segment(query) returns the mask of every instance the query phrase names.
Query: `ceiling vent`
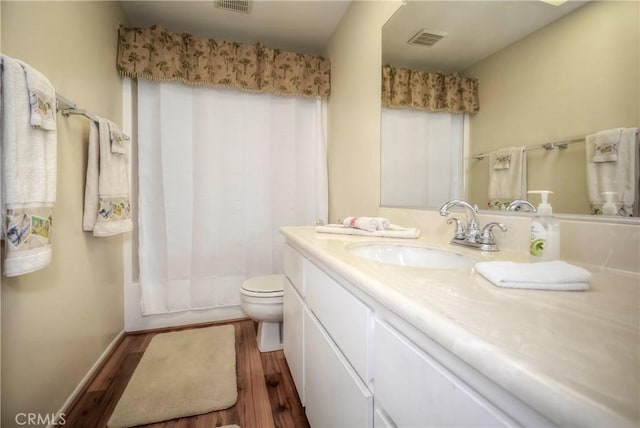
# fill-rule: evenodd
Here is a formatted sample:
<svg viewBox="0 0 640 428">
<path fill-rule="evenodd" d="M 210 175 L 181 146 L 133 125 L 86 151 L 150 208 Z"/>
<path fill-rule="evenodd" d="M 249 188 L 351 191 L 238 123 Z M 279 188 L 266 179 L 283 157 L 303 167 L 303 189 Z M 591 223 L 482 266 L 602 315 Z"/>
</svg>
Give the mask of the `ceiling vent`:
<svg viewBox="0 0 640 428">
<path fill-rule="evenodd" d="M 221 9 L 240 13 L 249 14 L 250 4 L 250 0 L 215 0 L 215 7 Z"/>
<path fill-rule="evenodd" d="M 406 43 L 411 44 L 425 46 L 430 47 L 439 41 L 447 35 L 447 33 L 440 31 L 426 29 L 422 29 L 417 33 Z"/>
</svg>

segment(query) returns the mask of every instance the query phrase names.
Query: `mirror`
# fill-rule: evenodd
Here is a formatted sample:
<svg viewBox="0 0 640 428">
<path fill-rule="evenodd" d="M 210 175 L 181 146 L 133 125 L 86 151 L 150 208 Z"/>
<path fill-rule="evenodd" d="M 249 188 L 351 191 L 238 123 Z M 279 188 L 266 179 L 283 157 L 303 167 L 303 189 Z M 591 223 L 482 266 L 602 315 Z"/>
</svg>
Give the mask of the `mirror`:
<svg viewBox="0 0 640 428">
<path fill-rule="evenodd" d="M 385 116 L 382 121 L 381 205 L 436 209 L 447 199 L 461 197 L 483 209 L 489 209 L 489 157 L 475 160 L 474 156 L 509 147 L 526 147 L 527 188 L 533 190 L 552 190 L 551 202 L 557 214 L 591 214 L 592 208 L 587 189 L 587 160 L 585 136 L 613 128 L 635 128 L 640 122 L 640 4 L 636 2 L 614 1 L 572 1 L 556 6 L 540 1 L 497 2 L 493 1 L 409 1 L 397 11 L 383 27 L 382 63 L 415 70 L 458 74 L 479 79 L 480 111 L 463 125 L 464 146 L 460 151 L 464 167 L 458 176 L 439 177 L 464 184 L 461 194 L 456 196 L 454 186 L 446 196 L 419 202 L 415 199 L 390 198 L 384 188 L 415 188 L 415 177 L 420 176 L 419 162 L 406 162 L 426 150 L 385 140 Z M 443 38 L 431 47 L 411 45 L 406 42 L 422 28 Z M 543 144 L 572 140 L 566 148 L 542 149 Z M 404 174 L 388 173 L 404 170 Z M 539 203 L 533 196 L 530 202 Z"/>
</svg>

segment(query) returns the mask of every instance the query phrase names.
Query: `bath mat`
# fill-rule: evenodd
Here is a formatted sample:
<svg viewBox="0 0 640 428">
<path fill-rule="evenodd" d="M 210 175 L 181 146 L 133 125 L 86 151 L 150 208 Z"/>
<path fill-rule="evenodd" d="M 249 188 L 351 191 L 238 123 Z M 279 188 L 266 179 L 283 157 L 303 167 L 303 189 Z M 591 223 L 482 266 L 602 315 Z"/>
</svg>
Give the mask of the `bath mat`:
<svg viewBox="0 0 640 428">
<path fill-rule="evenodd" d="M 108 427 L 129 427 L 211 412 L 228 408 L 237 402 L 235 331 L 233 324 L 158 334 L 153 337 L 133 374 L 108 423 Z"/>
</svg>

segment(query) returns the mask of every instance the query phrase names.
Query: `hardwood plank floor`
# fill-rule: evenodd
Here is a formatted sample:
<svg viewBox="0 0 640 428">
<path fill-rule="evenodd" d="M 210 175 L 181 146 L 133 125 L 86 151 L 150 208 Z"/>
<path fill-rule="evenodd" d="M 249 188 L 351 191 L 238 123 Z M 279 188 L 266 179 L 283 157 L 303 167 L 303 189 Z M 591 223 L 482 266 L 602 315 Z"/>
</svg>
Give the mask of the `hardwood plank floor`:
<svg viewBox="0 0 640 428">
<path fill-rule="evenodd" d="M 229 409 L 191 417 L 177 419 L 143 426 L 147 428 L 210 428 L 232 424 L 238 425 L 242 428 L 308 428 L 309 425 L 294 385 L 283 351 L 260 353 L 257 348 L 255 323 L 250 319 L 225 323 L 235 325 L 236 344 L 238 401 Z M 66 413 L 66 423 L 63 427 L 96 428 L 106 427 L 108 420 L 134 371 L 153 336 L 169 330 L 126 335 L 83 392 Z M 182 330 L 191 327 L 180 327 L 170 331 Z M 196 328 L 218 324 L 201 325 Z"/>
</svg>

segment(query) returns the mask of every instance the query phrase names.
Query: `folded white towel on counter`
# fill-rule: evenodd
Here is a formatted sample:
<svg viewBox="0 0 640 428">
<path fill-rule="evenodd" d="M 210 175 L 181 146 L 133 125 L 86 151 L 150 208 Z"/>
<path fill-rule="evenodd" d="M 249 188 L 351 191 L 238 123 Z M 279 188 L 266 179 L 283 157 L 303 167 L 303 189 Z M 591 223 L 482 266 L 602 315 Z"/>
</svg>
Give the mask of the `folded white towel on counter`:
<svg viewBox="0 0 640 428">
<path fill-rule="evenodd" d="M 388 219 L 380 217 L 346 217 L 343 221 L 343 226 L 353 228 L 369 231 L 381 230 L 385 230 L 390 227 L 390 223 Z"/>
<path fill-rule="evenodd" d="M 411 239 L 417 239 L 420 235 L 420 230 L 416 228 L 403 228 L 399 226 L 390 224 L 388 228 L 389 229 L 368 231 L 356 228 L 346 226 L 342 224 L 330 224 L 322 226 L 317 226 L 315 229 L 316 232 L 321 233 L 339 234 L 363 236 L 396 238 Z"/>
<path fill-rule="evenodd" d="M 591 273 L 585 269 L 560 261 L 556 261 L 533 263 L 497 262 L 480 262 L 475 265 L 475 270 L 496 286 L 510 288 L 520 288 L 550 290 L 585 290 L 589 288 L 588 284 L 591 279 Z"/>
<path fill-rule="evenodd" d="M 27 75 L 37 73 L 31 67 L 20 61 L 2 54 L 2 67 L 1 86 L 2 111 L 0 141 L 2 156 L 2 162 L 0 167 L 2 187 L 1 198 L 2 218 L 6 243 L 6 258 L 4 262 L 4 275 L 13 276 L 29 273 L 43 268 L 49 264 L 52 258 L 51 237 L 52 214 L 56 198 L 57 148 L 57 134 L 55 130 L 50 131 L 31 125 L 30 94 L 27 81 Z M 51 86 L 45 88 L 43 80 L 41 89 L 55 98 L 55 89 Z"/>
<path fill-rule="evenodd" d="M 116 125 L 105 119 L 100 118 L 98 123 L 91 122 L 90 129 L 83 223 L 83 230 L 88 231 L 93 231 L 94 236 L 111 236 L 132 230 L 131 212 L 129 190 L 128 165 L 128 156 L 112 152 L 111 129 L 117 129 Z"/>
<path fill-rule="evenodd" d="M 526 199 L 527 183 L 527 171 L 526 153 L 523 147 L 513 147 L 491 152 L 489 155 L 489 180 L 488 197 L 490 202 L 510 202 L 517 199 Z"/>
</svg>

